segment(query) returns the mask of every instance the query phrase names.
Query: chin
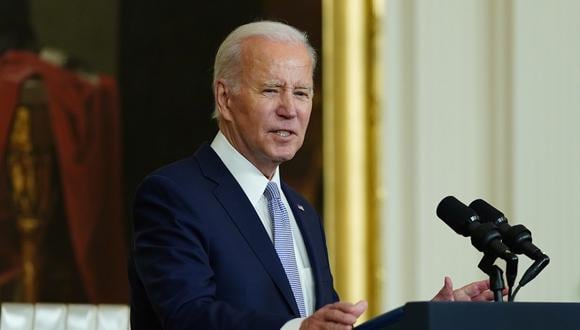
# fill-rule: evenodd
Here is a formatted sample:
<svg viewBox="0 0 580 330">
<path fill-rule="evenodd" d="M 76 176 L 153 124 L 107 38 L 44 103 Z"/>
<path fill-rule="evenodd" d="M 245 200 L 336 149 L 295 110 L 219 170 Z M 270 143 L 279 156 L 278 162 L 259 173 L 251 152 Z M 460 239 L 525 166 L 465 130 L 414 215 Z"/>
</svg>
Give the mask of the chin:
<svg viewBox="0 0 580 330">
<path fill-rule="evenodd" d="M 301 144 L 297 146 L 297 143 L 291 143 L 284 145 L 273 145 L 275 146 L 270 145 L 270 148 L 265 150 L 267 154 L 269 159 L 275 162 L 280 163 L 293 159 L 296 154 L 300 148 Z"/>
<path fill-rule="evenodd" d="M 289 151 L 287 152 L 281 152 L 273 153 L 272 157 L 270 157 L 278 163 L 280 163 L 288 161 L 294 158 L 296 151 Z"/>
</svg>

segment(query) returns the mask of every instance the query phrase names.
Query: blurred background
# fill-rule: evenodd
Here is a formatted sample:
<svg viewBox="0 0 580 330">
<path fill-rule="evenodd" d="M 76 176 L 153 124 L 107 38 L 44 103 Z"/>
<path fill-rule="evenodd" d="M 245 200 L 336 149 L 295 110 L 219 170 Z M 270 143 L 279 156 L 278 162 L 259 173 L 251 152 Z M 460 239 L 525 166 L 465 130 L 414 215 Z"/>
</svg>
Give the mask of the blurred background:
<svg viewBox="0 0 580 330">
<path fill-rule="evenodd" d="M 263 18 L 290 22 L 308 33 L 315 48 L 321 49 L 321 6 L 319 2 L 216 1 L 208 2 L 174 1 L 70 1 L 2 0 L 0 11 L 0 49 L 3 55 L 1 92 L 3 122 L 1 140 L 2 162 L 2 262 L 0 266 L 0 301 L 107 302 L 128 303 L 128 291 L 125 267 L 131 225 L 130 207 L 134 191 L 146 174 L 163 165 L 190 155 L 202 142 L 211 141 L 218 127 L 211 118 L 213 100 L 211 87 L 213 58 L 219 44 L 232 29 L 241 24 Z M 320 205 L 321 184 L 321 128 L 320 97 L 317 95 L 308 144 L 285 173 L 287 180 Z"/>
<path fill-rule="evenodd" d="M 580 64 L 580 3 L 573 0 L 444 0 L 321 0 L 190 1 L 82 0 L 0 0 L 0 301 L 129 303 L 125 266 L 131 227 L 130 207 L 135 189 L 146 174 L 158 167 L 191 154 L 201 143 L 211 140 L 218 129 L 211 117 L 213 105 L 211 85 L 213 58 L 221 40 L 237 25 L 260 19 L 280 20 L 306 31 L 321 60 L 315 76 L 316 95 L 306 146 L 281 171 L 285 180 L 308 198 L 323 215 L 337 287 L 344 300 L 370 299 L 370 317 L 411 300 L 429 300 L 441 287 L 444 275 L 450 275 L 458 286 L 486 276 L 477 267 L 481 254 L 434 216 L 437 203 L 447 195 L 455 195 L 466 203 L 482 197 L 504 211 L 512 223 L 523 223 L 533 232 L 534 242 L 553 260 L 538 278 L 521 290 L 519 301 L 580 301 L 580 220 L 573 207 L 580 204 Z M 531 263 L 520 258 L 520 275 Z"/>
</svg>

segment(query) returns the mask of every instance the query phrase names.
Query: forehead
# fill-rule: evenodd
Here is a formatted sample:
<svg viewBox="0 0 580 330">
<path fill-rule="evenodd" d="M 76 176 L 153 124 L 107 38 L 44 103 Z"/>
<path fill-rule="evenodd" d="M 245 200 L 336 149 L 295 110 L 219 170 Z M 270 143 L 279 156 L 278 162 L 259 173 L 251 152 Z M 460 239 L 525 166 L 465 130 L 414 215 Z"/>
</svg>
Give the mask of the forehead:
<svg viewBox="0 0 580 330">
<path fill-rule="evenodd" d="M 263 80 L 288 80 L 311 84 L 312 82 L 313 66 L 312 59 L 306 47 L 300 42 L 275 41 L 262 37 L 252 37 L 245 40 L 241 43 L 241 50 L 242 70 L 244 77 L 249 78 Z"/>
</svg>

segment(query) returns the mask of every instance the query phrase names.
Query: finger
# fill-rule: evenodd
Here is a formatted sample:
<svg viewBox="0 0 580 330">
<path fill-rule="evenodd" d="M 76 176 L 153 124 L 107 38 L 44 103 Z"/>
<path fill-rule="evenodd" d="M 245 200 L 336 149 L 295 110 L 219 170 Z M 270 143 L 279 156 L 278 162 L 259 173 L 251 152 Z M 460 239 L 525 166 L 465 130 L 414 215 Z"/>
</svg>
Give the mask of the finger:
<svg viewBox="0 0 580 330">
<path fill-rule="evenodd" d="M 353 315 L 358 318 L 359 317 L 367 310 L 368 306 L 368 302 L 364 300 L 360 300 L 362 301 L 357 302 L 354 307 Z"/>
<path fill-rule="evenodd" d="M 480 281 L 474 282 L 463 287 L 457 290 L 464 292 L 463 293 L 468 296 L 472 297 L 476 296 L 487 290 L 489 290 L 489 280 L 484 280 Z"/>
<path fill-rule="evenodd" d="M 325 323 L 321 329 L 338 330 L 351 330 L 352 328 L 352 326 L 351 325 L 347 325 L 334 323 Z"/>
<path fill-rule="evenodd" d="M 352 314 L 362 307 L 358 306 L 357 305 L 362 302 L 359 301 L 357 304 L 353 304 L 348 302 L 339 302 L 328 305 L 331 308 L 337 309 L 343 312 Z"/>
<path fill-rule="evenodd" d="M 353 326 L 347 325 L 331 322 L 325 322 L 312 317 L 309 317 L 302 322 L 300 326 L 300 330 L 316 330 L 320 329 L 329 330 L 351 330 Z"/>
<path fill-rule="evenodd" d="M 445 276 L 444 279 L 444 283 L 442 289 L 439 291 L 452 292 L 453 290 L 453 284 L 451 279 L 449 276 Z"/>
<path fill-rule="evenodd" d="M 488 290 L 486 291 L 473 297 L 471 297 L 471 301 L 481 301 L 485 302 L 486 301 L 494 301 L 495 299 L 494 293 L 492 291 Z"/>
<path fill-rule="evenodd" d="M 323 329 L 338 330 L 351 330 L 353 329 L 352 325 L 348 325 L 333 323 L 326 323 Z"/>
<path fill-rule="evenodd" d="M 335 308 L 331 305 L 327 305 L 315 313 L 319 318 L 325 322 L 332 322 L 341 324 L 346 325 L 351 325 L 355 323 L 357 319 L 357 317 L 349 313 L 347 313 Z"/>
<path fill-rule="evenodd" d="M 451 278 L 449 276 L 445 276 L 444 279 L 444 287 L 446 287 L 452 290 L 453 288 L 453 286 Z"/>
<path fill-rule="evenodd" d="M 438 292 L 432 300 L 435 301 L 453 301 L 454 299 L 453 285 L 450 277 L 446 276 L 444 279 L 444 284 L 440 291 Z"/>
</svg>

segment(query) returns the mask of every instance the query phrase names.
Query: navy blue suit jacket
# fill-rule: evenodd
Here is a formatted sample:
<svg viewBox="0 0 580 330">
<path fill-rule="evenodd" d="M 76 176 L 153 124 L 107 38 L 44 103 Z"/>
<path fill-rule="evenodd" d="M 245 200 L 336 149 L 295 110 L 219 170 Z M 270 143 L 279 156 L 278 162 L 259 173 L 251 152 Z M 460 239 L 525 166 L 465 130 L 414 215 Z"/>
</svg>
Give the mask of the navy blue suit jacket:
<svg viewBox="0 0 580 330">
<path fill-rule="evenodd" d="M 132 290 L 131 321 L 133 329 L 279 329 L 286 321 L 300 316 L 289 283 L 270 239 L 252 205 L 237 182 L 210 146 L 205 144 L 193 156 L 164 167 L 149 175 L 139 187 L 134 204 L 134 230 L 132 254 L 129 264 L 129 276 Z M 330 270 L 323 229 L 317 212 L 301 197 L 282 182 L 282 187 L 303 236 L 314 276 L 316 309 L 338 300 Z"/>
</svg>

